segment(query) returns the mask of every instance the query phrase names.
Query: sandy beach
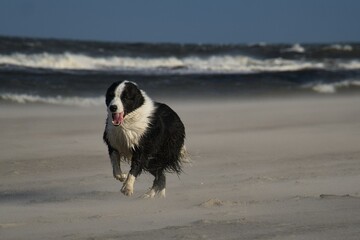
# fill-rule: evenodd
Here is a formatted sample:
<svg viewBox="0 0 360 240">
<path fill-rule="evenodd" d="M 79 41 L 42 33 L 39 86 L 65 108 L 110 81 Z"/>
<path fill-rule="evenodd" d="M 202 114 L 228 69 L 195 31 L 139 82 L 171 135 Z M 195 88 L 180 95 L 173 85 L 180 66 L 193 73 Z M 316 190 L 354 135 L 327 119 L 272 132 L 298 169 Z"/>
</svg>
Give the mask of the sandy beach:
<svg viewBox="0 0 360 240">
<path fill-rule="evenodd" d="M 23 239 L 286 239 L 360 239 L 360 96 L 333 96 L 329 97 L 301 97 L 277 99 L 261 98 L 254 100 L 227 99 L 172 101 L 166 102 L 177 111 L 185 123 L 187 134 L 186 144 L 193 162 L 184 166 L 184 173 L 179 176 L 167 174 L 167 198 L 143 199 L 139 197 L 151 186 L 152 180 L 151 174 L 143 174 L 136 180 L 134 195 L 128 198 L 119 192 L 122 184 L 113 178 L 106 147 L 102 140 L 106 111 L 105 107 L 79 107 L 33 104 L 4 104 L 0 106 L 0 239 L 16 240 Z"/>
</svg>

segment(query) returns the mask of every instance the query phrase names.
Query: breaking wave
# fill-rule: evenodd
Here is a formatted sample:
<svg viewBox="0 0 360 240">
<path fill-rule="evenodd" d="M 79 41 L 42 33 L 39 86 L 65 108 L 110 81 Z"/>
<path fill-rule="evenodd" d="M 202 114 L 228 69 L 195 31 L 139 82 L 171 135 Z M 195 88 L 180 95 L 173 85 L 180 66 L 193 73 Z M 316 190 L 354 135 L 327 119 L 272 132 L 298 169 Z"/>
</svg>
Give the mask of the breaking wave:
<svg viewBox="0 0 360 240">
<path fill-rule="evenodd" d="M 324 47 L 324 50 L 328 50 L 343 51 L 352 51 L 353 49 L 354 48 L 350 45 L 348 45 L 335 44 L 328 46 Z"/>
<path fill-rule="evenodd" d="M 23 104 L 30 103 L 53 104 L 57 105 L 74 106 L 86 107 L 95 106 L 99 106 L 104 105 L 105 100 L 104 97 L 65 97 L 61 96 L 51 97 L 44 97 L 37 95 L 21 94 L 7 93 L 3 93 L 5 94 L 0 94 L 0 100 L 5 101 Z"/>
<path fill-rule="evenodd" d="M 305 52 L 305 48 L 299 44 L 297 44 L 299 43 L 295 44 L 289 48 L 283 49 L 282 52 L 292 52 L 299 53 L 303 53 Z"/>
<path fill-rule="evenodd" d="M 308 84 L 305 86 L 303 87 L 308 88 L 309 88 L 316 92 L 320 93 L 324 93 L 329 94 L 336 93 L 338 90 L 348 88 L 355 87 L 359 87 L 360 89 L 360 80 L 345 80 L 343 81 L 331 83 L 316 83 Z"/>
<path fill-rule="evenodd" d="M 321 61 L 301 60 L 292 60 L 280 58 L 259 59 L 241 55 L 213 55 L 205 57 L 196 56 L 178 57 L 151 57 L 147 58 L 141 57 L 112 56 L 100 57 L 94 57 L 83 54 L 77 54 L 66 52 L 67 53 L 55 54 L 45 53 L 31 54 L 15 53 L 7 55 L 0 55 L 0 67 L 13 67 L 11 66 L 21 67 L 43 69 L 68 70 L 84 70 L 107 71 L 140 71 L 184 73 L 202 73 L 206 72 L 215 73 L 248 73 L 286 71 L 297 71 L 305 69 L 325 69 L 329 68 L 354 69 L 360 69 L 360 61 L 354 60 L 348 62 L 344 61 L 334 61 L 328 66 L 326 62 Z M 294 44 L 293 49 L 299 52 L 302 50 Z"/>
</svg>

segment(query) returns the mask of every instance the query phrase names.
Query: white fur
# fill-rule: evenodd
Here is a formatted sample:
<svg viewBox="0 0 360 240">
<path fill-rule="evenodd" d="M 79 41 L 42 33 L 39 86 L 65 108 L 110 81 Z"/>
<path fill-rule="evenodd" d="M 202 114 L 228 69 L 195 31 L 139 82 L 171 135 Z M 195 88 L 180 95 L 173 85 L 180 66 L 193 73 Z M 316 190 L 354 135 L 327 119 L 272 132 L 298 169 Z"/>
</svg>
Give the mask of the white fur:
<svg viewBox="0 0 360 240">
<path fill-rule="evenodd" d="M 156 193 L 155 189 L 151 188 L 150 190 L 145 193 L 142 197 L 143 198 L 154 198 L 156 194 Z"/>
<path fill-rule="evenodd" d="M 166 197 L 165 188 L 163 189 L 158 193 L 160 198 L 165 198 Z"/>
<path fill-rule="evenodd" d="M 131 196 L 133 194 L 134 188 L 135 176 L 134 176 L 130 174 L 129 174 L 126 180 L 123 185 L 122 190 L 121 188 L 121 192 L 128 196 Z"/>
<path fill-rule="evenodd" d="M 142 198 L 146 198 L 144 199 L 150 198 L 154 198 L 157 194 L 159 198 L 165 198 L 166 196 L 165 192 L 165 188 L 159 191 L 158 191 L 152 187 L 152 188 L 143 195 L 142 194 Z"/>
<path fill-rule="evenodd" d="M 113 151 L 110 156 L 111 161 L 113 169 L 113 177 L 122 182 L 124 182 L 127 177 L 127 174 L 123 174 L 121 169 L 120 162 L 120 158 L 119 154 L 115 151 Z"/>
</svg>

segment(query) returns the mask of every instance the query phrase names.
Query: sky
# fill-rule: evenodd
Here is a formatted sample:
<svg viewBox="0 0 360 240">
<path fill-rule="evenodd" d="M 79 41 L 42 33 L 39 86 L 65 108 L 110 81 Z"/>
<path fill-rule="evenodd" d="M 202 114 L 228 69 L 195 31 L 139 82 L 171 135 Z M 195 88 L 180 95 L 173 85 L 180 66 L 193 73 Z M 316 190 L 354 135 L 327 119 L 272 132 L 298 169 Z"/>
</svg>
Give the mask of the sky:
<svg viewBox="0 0 360 240">
<path fill-rule="evenodd" d="M 189 43 L 311 43 L 346 42 L 360 42 L 360 1 L 356 0 L 177 0 L 33 0 L 0 0 L 0 35 L 13 36 L 52 38 L 128 42 L 166 42 Z"/>
</svg>

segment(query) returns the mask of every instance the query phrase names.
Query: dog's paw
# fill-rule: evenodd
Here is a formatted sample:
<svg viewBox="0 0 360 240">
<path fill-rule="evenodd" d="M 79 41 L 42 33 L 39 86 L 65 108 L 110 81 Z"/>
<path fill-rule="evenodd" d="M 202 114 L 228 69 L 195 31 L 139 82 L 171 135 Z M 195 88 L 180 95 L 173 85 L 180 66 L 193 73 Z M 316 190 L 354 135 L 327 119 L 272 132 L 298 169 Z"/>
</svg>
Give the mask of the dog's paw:
<svg viewBox="0 0 360 240">
<path fill-rule="evenodd" d="M 124 182 L 127 178 L 128 175 L 123 173 L 122 174 L 118 174 L 114 175 L 114 178 L 120 181 L 120 182 Z"/>
<path fill-rule="evenodd" d="M 131 196 L 133 193 L 133 187 L 127 184 L 124 184 L 121 190 L 122 193 L 127 196 Z"/>
<path fill-rule="evenodd" d="M 142 198 L 146 199 L 153 198 L 156 196 L 158 196 L 160 198 L 164 198 L 166 197 L 165 192 L 165 188 L 160 191 L 156 191 L 155 189 L 151 188 L 149 191 L 142 195 Z"/>
<path fill-rule="evenodd" d="M 124 182 L 123 186 L 121 190 L 122 193 L 127 196 L 131 196 L 133 193 L 135 178 L 132 174 L 128 174 L 128 175 L 125 182 Z"/>
<path fill-rule="evenodd" d="M 159 190 L 158 196 L 159 194 L 159 198 L 166 198 L 165 188 L 163 189 L 160 191 Z"/>
<path fill-rule="evenodd" d="M 155 190 L 151 188 L 151 189 L 142 195 L 142 198 L 146 199 L 150 198 L 154 198 L 156 194 L 156 191 Z"/>
</svg>

